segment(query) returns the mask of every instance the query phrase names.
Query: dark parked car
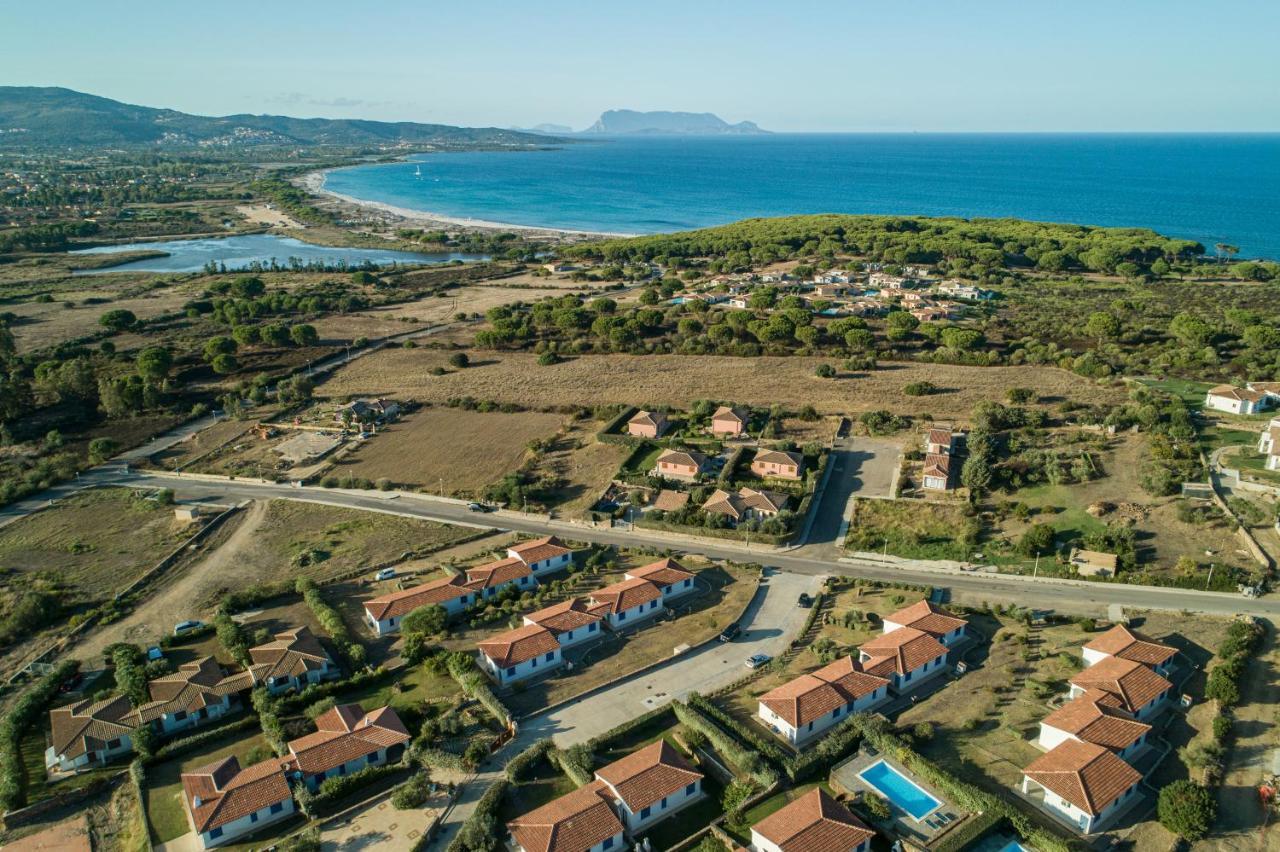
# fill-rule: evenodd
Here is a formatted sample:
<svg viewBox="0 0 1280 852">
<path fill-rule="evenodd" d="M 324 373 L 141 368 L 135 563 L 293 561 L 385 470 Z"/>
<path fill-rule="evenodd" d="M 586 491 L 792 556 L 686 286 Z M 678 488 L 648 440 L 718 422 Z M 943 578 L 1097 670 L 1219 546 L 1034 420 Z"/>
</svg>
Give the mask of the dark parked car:
<svg viewBox="0 0 1280 852">
<path fill-rule="evenodd" d="M 719 640 L 723 642 L 730 642 L 741 634 L 741 628 L 739 624 L 735 623 L 725 628 L 725 630 L 719 635 Z"/>
<path fill-rule="evenodd" d="M 798 600 L 798 605 L 805 608 L 810 608 L 813 604 L 813 598 L 807 593 L 800 593 Z"/>
</svg>

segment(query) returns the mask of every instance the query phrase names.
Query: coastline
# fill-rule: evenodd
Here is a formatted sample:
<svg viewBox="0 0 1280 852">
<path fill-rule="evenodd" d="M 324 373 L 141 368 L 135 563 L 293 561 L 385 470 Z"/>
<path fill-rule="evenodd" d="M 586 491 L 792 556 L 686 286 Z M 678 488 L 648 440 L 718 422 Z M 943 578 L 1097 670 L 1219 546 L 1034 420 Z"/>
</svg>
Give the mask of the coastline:
<svg viewBox="0 0 1280 852">
<path fill-rule="evenodd" d="M 322 169 L 307 173 L 296 179 L 295 184 L 309 193 L 325 198 L 367 214 L 371 212 L 381 214 L 378 218 L 394 223 L 405 223 L 438 228 L 461 228 L 486 232 L 498 231 L 515 232 L 523 236 L 559 238 L 569 240 L 634 237 L 640 234 L 593 231 L 516 224 L 451 216 L 392 205 L 387 203 L 361 199 L 335 192 L 325 187 L 326 174 L 336 169 Z"/>
</svg>

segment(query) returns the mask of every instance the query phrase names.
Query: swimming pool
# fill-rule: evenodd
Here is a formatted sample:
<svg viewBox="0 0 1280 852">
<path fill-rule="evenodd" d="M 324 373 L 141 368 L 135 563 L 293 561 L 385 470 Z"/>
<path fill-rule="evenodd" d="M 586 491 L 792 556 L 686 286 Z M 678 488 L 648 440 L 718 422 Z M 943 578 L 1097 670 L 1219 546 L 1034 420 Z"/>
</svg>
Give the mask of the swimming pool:
<svg viewBox="0 0 1280 852">
<path fill-rule="evenodd" d="M 908 814 L 915 820 L 919 821 L 941 806 L 941 802 L 882 759 L 861 772 L 859 776 L 863 781 L 876 790 L 894 805 Z"/>
</svg>

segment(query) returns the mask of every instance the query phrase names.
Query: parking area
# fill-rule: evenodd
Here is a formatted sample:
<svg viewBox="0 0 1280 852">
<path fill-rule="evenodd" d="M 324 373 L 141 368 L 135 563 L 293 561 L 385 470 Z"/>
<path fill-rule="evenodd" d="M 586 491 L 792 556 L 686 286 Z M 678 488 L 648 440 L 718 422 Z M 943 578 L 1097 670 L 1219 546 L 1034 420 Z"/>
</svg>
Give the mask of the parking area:
<svg viewBox="0 0 1280 852">
<path fill-rule="evenodd" d="M 831 452 L 829 476 L 815 513 L 809 534 L 803 543 L 824 548 L 837 547 L 843 539 L 849 512 L 850 501 L 856 497 L 888 499 L 892 497 L 901 457 L 901 447 L 890 441 L 861 437 L 838 439 Z"/>
</svg>

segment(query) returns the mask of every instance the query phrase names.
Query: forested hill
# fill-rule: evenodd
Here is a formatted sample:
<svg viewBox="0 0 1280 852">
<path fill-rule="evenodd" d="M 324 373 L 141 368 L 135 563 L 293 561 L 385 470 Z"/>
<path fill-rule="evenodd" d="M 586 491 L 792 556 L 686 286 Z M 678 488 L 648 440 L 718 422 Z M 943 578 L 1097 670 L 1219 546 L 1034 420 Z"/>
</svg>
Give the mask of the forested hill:
<svg viewBox="0 0 1280 852">
<path fill-rule="evenodd" d="M 320 118 L 305 119 L 268 115 L 198 116 L 171 110 L 137 106 L 60 87 L 0 87 L 0 148 L 50 148 L 86 146 L 149 147 L 240 147 L 274 145 L 393 146 L 430 145 L 444 147 L 483 146 L 520 147 L 546 145 L 549 137 L 498 128 L 464 128 L 445 125 Z"/>
</svg>

